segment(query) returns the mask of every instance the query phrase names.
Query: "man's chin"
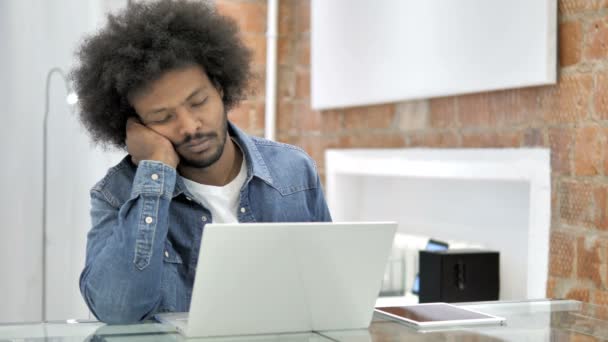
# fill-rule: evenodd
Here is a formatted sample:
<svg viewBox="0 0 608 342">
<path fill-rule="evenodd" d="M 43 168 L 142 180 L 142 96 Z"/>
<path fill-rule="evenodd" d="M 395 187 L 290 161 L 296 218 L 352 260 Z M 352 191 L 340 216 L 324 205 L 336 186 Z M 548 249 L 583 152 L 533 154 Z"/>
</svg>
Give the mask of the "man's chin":
<svg viewBox="0 0 608 342">
<path fill-rule="evenodd" d="M 212 165 L 218 161 L 222 153 L 217 153 L 217 152 L 210 156 L 192 156 L 181 154 L 179 154 L 180 158 L 179 164 L 181 167 L 200 168 L 206 168 Z"/>
</svg>

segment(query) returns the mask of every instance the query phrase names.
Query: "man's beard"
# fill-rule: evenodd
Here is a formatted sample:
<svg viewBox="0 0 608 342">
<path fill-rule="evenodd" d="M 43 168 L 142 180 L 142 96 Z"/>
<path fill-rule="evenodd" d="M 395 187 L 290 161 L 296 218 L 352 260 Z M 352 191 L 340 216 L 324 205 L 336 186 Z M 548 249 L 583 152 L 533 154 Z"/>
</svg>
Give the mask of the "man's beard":
<svg viewBox="0 0 608 342">
<path fill-rule="evenodd" d="M 219 134 L 219 139 L 218 138 L 218 133 L 214 132 L 210 134 L 203 134 L 201 133 L 186 137 L 183 142 L 177 146 L 185 145 L 194 139 L 202 139 L 206 138 L 220 141 L 215 152 L 210 156 L 206 158 L 202 159 L 191 159 L 185 156 L 178 152 L 180 160 L 178 165 L 191 168 L 206 168 L 212 165 L 219 160 L 223 153 L 227 139 L 227 118 L 225 114 L 224 120 L 221 131 Z M 175 149 L 178 151 L 178 148 Z"/>
</svg>

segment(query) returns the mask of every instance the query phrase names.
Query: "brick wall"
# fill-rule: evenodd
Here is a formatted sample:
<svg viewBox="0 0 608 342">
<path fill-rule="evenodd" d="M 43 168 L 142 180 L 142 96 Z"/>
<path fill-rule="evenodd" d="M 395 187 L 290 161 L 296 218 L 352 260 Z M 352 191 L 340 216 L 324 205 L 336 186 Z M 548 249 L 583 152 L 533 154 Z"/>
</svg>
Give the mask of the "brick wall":
<svg viewBox="0 0 608 342">
<path fill-rule="evenodd" d="M 310 107 L 310 0 L 281 0 L 279 39 L 278 140 L 301 146 L 317 161 L 320 173 L 324 174 L 324 150 L 328 148 L 371 147 L 520 147 L 538 146 L 551 148 L 552 184 L 552 212 L 549 279 L 546 295 L 558 298 L 571 298 L 608 305 L 608 151 L 606 145 L 608 138 L 608 0 L 559 0 L 559 83 L 555 86 L 537 87 L 442 98 L 327 111 L 313 111 Z M 263 135 L 266 0 L 217 0 L 219 11 L 237 19 L 243 31 L 244 40 L 256 51 L 255 69 L 261 73 L 255 87 L 258 92 L 230 114 L 229 118 L 252 134 Z"/>
</svg>

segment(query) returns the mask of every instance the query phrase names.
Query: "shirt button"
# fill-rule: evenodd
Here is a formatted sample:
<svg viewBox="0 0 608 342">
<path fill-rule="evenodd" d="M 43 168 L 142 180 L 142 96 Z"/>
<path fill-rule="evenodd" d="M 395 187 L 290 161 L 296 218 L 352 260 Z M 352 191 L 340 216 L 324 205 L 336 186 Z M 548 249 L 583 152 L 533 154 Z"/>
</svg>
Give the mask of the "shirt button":
<svg viewBox="0 0 608 342">
<path fill-rule="evenodd" d="M 202 216 L 202 218 L 201 218 L 203 222 L 206 222 L 207 221 L 207 217 L 206 216 Z"/>
<path fill-rule="evenodd" d="M 149 216 L 145 218 L 145 222 L 148 224 L 151 224 L 153 221 L 152 217 Z"/>
<path fill-rule="evenodd" d="M 241 207 L 240 211 L 241 213 L 245 213 L 246 211 L 247 210 L 243 207 Z"/>
<path fill-rule="evenodd" d="M 156 174 L 152 174 L 151 177 L 152 180 L 156 180 L 160 177 Z"/>
<path fill-rule="evenodd" d="M 168 251 L 165 251 L 164 253 L 165 257 L 167 257 L 168 259 L 169 255 Z"/>
</svg>

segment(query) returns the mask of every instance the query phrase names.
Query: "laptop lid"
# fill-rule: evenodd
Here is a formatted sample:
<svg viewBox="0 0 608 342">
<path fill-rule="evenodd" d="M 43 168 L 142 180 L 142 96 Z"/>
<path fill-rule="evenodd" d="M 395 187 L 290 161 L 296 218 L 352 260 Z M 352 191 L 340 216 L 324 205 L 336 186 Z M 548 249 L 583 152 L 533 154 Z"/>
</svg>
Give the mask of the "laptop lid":
<svg viewBox="0 0 608 342">
<path fill-rule="evenodd" d="M 354 329 L 366 329 L 370 323 L 397 225 L 392 222 L 375 223 L 363 222 L 359 223 L 273 223 L 207 224 L 202 239 L 187 328 L 187 336 L 215 336 Z"/>
</svg>

